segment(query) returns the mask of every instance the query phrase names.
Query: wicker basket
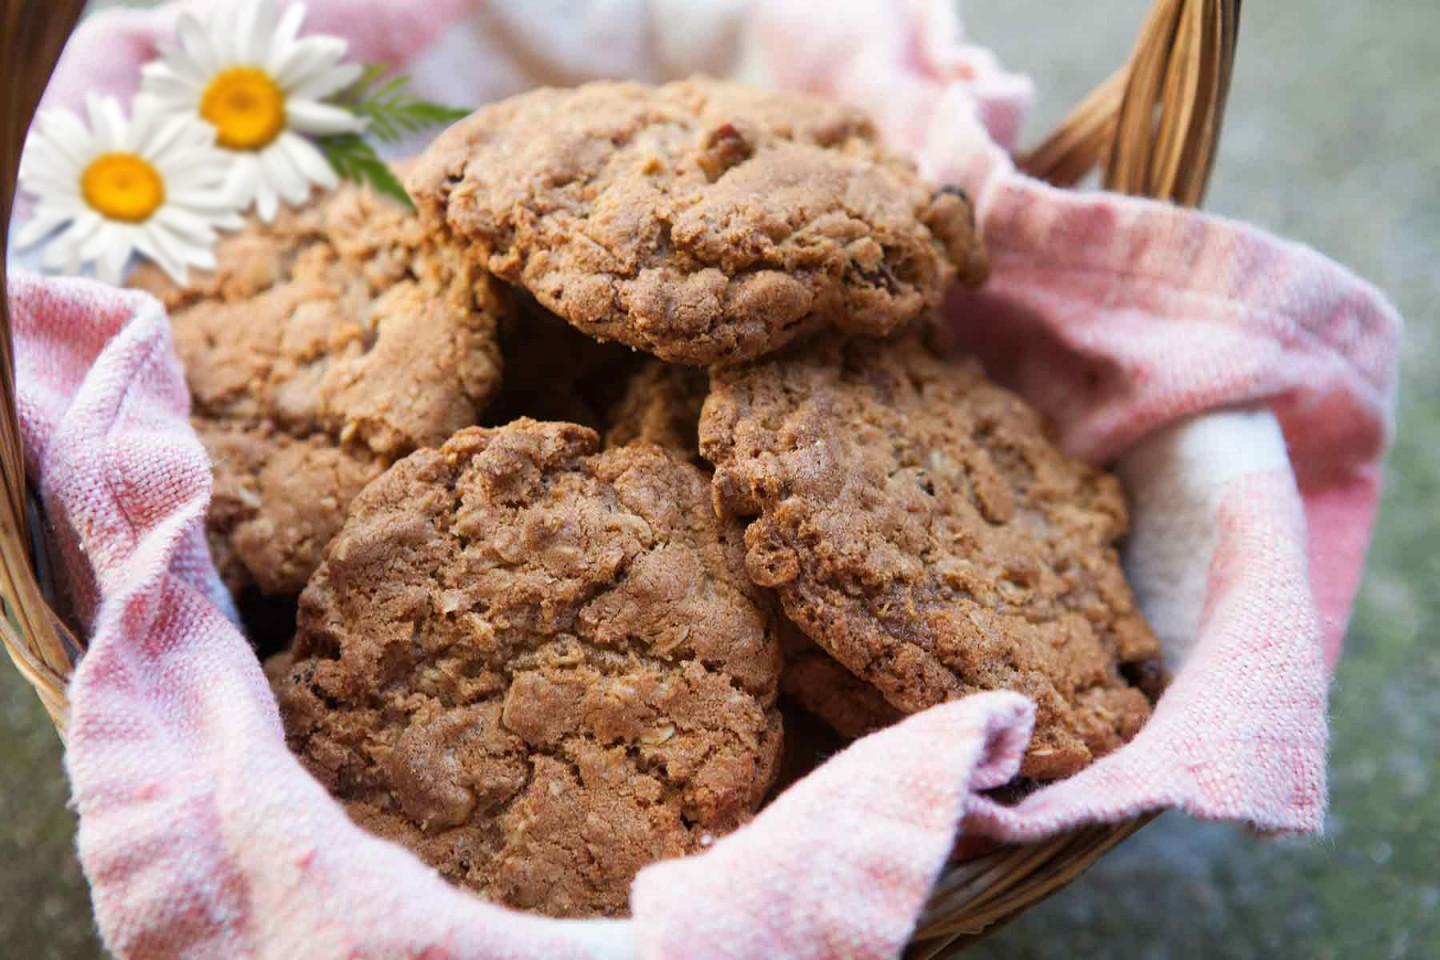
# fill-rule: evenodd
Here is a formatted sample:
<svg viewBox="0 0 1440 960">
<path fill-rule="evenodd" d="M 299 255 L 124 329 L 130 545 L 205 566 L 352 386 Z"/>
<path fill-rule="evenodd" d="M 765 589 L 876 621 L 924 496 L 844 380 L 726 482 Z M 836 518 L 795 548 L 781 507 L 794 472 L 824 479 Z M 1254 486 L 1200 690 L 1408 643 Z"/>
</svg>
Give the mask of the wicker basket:
<svg viewBox="0 0 1440 960">
<path fill-rule="evenodd" d="M 1215 157 L 1234 55 L 1241 0 L 1156 0 L 1128 63 L 1093 91 L 1038 147 L 1017 159 L 1022 170 L 1061 186 L 1074 185 L 1098 165 L 1105 188 L 1198 206 Z M 10 657 L 40 697 L 63 738 L 66 720 L 66 680 L 84 650 L 84 640 L 70 625 L 45 520 L 27 482 L 17 415 L 8 305 L 0 295 L 0 455 L 4 485 L 0 500 L 0 633 Z M 1067 884 L 1104 854 L 1152 819 L 1152 815 L 1124 823 L 1084 827 L 1040 843 L 1003 846 L 981 856 L 950 864 L 936 885 L 906 955 L 917 960 L 953 956 Z M 0 0 L 0 36 L 5 54 L 0 113 L 0 223 L 9 224 L 23 138 L 64 43 L 85 6 L 83 0 Z M 0 285 L 4 279 L 4 257 L 0 255 Z"/>
</svg>

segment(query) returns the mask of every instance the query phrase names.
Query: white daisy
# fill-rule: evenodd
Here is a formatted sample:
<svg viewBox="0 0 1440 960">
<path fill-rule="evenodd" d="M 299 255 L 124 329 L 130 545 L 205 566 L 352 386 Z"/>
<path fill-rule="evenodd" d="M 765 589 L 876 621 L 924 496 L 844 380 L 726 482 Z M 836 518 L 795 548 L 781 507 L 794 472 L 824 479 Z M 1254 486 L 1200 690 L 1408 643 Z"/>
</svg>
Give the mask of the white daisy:
<svg viewBox="0 0 1440 960">
<path fill-rule="evenodd" d="M 191 117 L 166 115 L 152 97 L 138 96 L 133 103 L 131 120 L 127 122 L 116 99 L 92 96 L 87 99 L 88 124 L 69 110 L 53 109 L 40 114 L 27 139 L 18 175 L 21 188 L 37 197 L 34 217 L 17 232 L 16 245 L 24 249 L 50 237 L 40 261 L 45 268 L 77 274 L 83 264 L 94 263 L 99 279 L 118 284 L 130 256 L 136 251 L 155 262 L 179 283 L 184 284 L 188 267 L 213 269 L 217 230 L 243 225 L 235 206 L 219 190 L 226 173 L 225 156 L 214 148 L 214 130 Z"/>
<path fill-rule="evenodd" d="M 322 101 L 354 83 L 363 70 L 359 64 L 341 63 L 348 44 L 333 36 L 298 36 L 306 11 L 302 3 L 291 4 L 277 17 L 273 0 L 214 5 L 203 22 L 187 11 L 178 19 L 177 42 L 161 47 L 161 57 L 143 67 L 142 90 L 155 95 L 172 111 L 198 116 L 216 128 L 218 145 L 234 159 L 226 186 L 242 208 L 254 202 L 261 220 L 272 221 L 281 198 L 293 206 L 305 202 L 314 183 L 330 190 L 338 184 L 337 176 L 319 150 L 302 135 L 320 136 L 361 131 L 363 123 L 353 112 Z"/>
</svg>

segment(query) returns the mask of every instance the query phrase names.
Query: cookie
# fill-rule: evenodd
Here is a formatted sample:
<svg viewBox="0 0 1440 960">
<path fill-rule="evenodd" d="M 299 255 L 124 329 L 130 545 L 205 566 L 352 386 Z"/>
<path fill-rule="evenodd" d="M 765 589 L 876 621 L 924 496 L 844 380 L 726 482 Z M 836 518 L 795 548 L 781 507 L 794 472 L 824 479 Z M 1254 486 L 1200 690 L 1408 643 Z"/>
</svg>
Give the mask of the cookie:
<svg viewBox="0 0 1440 960">
<path fill-rule="evenodd" d="M 797 628 L 782 619 L 779 630 L 784 658 L 781 685 L 782 693 L 803 710 L 821 720 L 834 732 L 847 739 L 856 739 L 898 722 L 905 715 L 888 703 L 876 688 L 857 677 L 811 641 Z"/>
<path fill-rule="evenodd" d="M 434 246 L 411 211 L 364 188 L 346 185 L 307 207 L 282 212 L 273 224 L 253 223 L 219 243 L 216 271 L 178 288 L 152 268 L 141 268 L 131 283 L 158 295 L 170 311 L 175 344 L 187 372 L 195 424 L 214 461 L 216 493 L 209 520 L 212 543 L 227 583 L 237 592 L 252 583 L 267 593 L 297 593 L 313 570 L 353 496 L 392 461 L 418 447 L 439 443 L 457 429 L 471 424 L 500 383 L 496 324 L 506 308 L 503 289 L 465 260 Z"/>
<path fill-rule="evenodd" d="M 471 428 L 395 464 L 357 498 L 325 561 L 303 593 L 292 660 L 271 671 L 290 746 L 361 826 L 409 847 L 448 879 L 508 905 L 561 916 L 622 914 L 634 873 L 652 861 L 697 851 L 750 818 L 774 778 L 782 739 L 776 696 L 780 658 L 764 595 L 746 579 L 740 528 L 714 516 L 704 473 L 650 444 L 599 451 L 598 435 L 580 426 L 522 420 L 498 429 Z"/>
<path fill-rule="evenodd" d="M 480 419 L 482 425 L 500 426 L 522 417 L 548 421 L 571 422 L 599 430 L 605 427 L 607 412 L 621 397 L 629 377 L 644 362 L 646 356 L 618 343 L 600 343 L 574 329 L 522 292 L 514 297 L 514 309 L 500 324 L 500 348 L 505 372 L 503 385 Z"/>
<path fill-rule="evenodd" d="M 1016 396 L 990 383 L 974 361 L 943 361 L 913 335 L 891 341 L 815 339 L 758 364 L 711 372 L 711 390 L 701 421 L 701 452 L 715 464 L 716 501 L 730 515 L 754 518 L 746 531 L 747 571 L 756 584 L 776 589 L 787 615 L 813 641 L 907 714 L 978 690 L 1018 690 L 1037 704 L 1036 733 L 1023 764 L 1024 776 L 1064 777 L 1128 740 L 1147 719 L 1151 702 L 1137 685 L 1149 675 L 1160 651 L 1126 581 L 1115 549 L 1128 524 L 1123 495 L 1115 478 L 1062 454 L 1049 440 L 1040 417 Z"/>
<path fill-rule="evenodd" d="M 708 377 L 704 369 L 666 364 L 652 360 L 645 364 L 629 381 L 624 395 L 610 412 L 605 436 L 606 446 L 622 446 L 639 442 L 654 443 L 691 460 L 698 461 L 698 425 L 701 409 L 708 391 Z"/>
<path fill-rule="evenodd" d="M 359 445 L 339 445 L 323 433 L 295 438 L 264 422 L 251 423 L 196 417 L 193 424 L 213 463 L 214 490 L 206 527 L 211 549 L 223 581 L 238 595 L 251 583 L 271 593 L 297 593 L 317 565 L 324 547 L 339 531 L 349 502 L 386 467 L 383 459 Z"/>
<path fill-rule="evenodd" d="M 870 334 L 890 333 L 938 302 L 953 278 L 979 283 L 988 271 L 968 200 L 961 193 L 935 189 L 921 180 L 910 162 L 883 149 L 872 123 L 860 112 L 831 102 L 702 78 L 660 86 L 604 82 L 568 89 L 541 88 L 483 108 L 437 137 L 410 172 L 406 184 L 424 218 L 494 273 L 531 291 L 542 304 L 591 336 L 627 343 L 667 361 L 697 365 L 735 362 L 765 354 L 808 330 L 827 325 Z"/>
</svg>

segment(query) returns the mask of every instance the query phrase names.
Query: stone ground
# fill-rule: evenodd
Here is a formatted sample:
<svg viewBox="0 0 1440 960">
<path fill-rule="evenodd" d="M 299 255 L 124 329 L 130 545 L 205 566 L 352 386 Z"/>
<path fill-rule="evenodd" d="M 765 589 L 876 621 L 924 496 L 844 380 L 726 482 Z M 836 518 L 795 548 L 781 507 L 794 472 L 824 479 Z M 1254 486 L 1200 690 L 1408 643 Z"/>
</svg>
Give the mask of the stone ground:
<svg viewBox="0 0 1440 960">
<path fill-rule="evenodd" d="M 1167 815 L 1064 891 L 974 950 L 973 957 L 1209 958 L 1214 957 L 1399 958 L 1440 957 L 1440 648 L 1435 634 L 1440 612 L 1440 326 L 1440 190 L 1436 187 L 1440 147 L 1440 5 L 1431 0 L 1338 4 L 1272 0 L 1246 5 L 1227 127 L 1208 208 L 1252 221 L 1326 251 L 1389 291 L 1408 321 L 1398 433 L 1376 539 L 1333 697 L 1332 810 L 1323 839 L 1263 841 L 1237 830 Z M 66 810 L 59 746 L 40 707 L 11 670 L 0 673 L 0 954 L 30 958 L 98 956 L 82 878 L 73 860 L 73 819 Z M 1041 98 L 1030 132 L 1032 139 L 1123 58 L 1148 4 L 1145 0 L 1093 0 L 1083 5 L 1040 0 L 973 1 L 965 5 L 972 33 L 1036 79 Z"/>
</svg>

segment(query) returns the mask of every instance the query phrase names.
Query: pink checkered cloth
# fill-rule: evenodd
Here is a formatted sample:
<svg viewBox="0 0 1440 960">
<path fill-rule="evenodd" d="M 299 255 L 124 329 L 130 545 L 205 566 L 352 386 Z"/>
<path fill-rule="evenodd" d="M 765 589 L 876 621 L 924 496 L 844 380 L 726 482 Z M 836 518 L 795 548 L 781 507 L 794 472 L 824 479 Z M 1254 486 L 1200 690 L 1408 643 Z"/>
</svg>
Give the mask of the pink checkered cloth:
<svg viewBox="0 0 1440 960">
<path fill-rule="evenodd" d="M 853 744 L 704 855 L 652 865 L 635 880 L 629 921 L 558 921 L 512 912 L 451 887 L 405 851 L 361 832 L 286 750 L 274 702 L 214 572 L 201 535 L 211 483 L 206 454 L 187 424 L 187 394 L 161 307 L 148 297 L 83 281 L 19 276 L 11 283 L 26 450 L 79 589 L 92 642 L 74 677 L 67 763 L 80 816 L 79 849 L 106 944 L 121 957 L 896 957 L 958 836 L 1025 841 L 1166 806 L 1273 831 L 1317 831 L 1325 809 L 1326 688 L 1368 542 L 1393 404 L 1399 319 L 1380 293 L 1318 254 L 1236 223 L 1138 200 L 1056 191 L 1015 174 L 999 147 L 1014 137 L 1029 89 L 980 49 L 963 44 L 950 2 L 873 3 L 610 0 L 556 18 L 518 0 L 313 0 L 308 28 L 348 36 L 356 58 L 403 64 L 436 96 L 481 102 L 539 83 L 624 74 L 655 80 L 704 70 L 828 94 L 869 107 L 894 145 L 912 152 L 930 177 L 965 185 L 976 198 L 996 269 L 984 292 L 955 294 L 948 319 L 992 370 L 1056 419 L 1067 449 L 1098 461 L 1117 459 L 1134 507 L 1131 576 L 1179 674 L 1142 733 L 1126 748 L 1008 808 L 979 793 L 1015 775 L 1032 723 L 1032 704 L 1016 694 L 987 693 L 937 707 Z M 49 101 L 72 104 L 96 86 L 126 94 L 174 10 L 99 13 L 80 27 L 55 78 Z"/>
</svg>

